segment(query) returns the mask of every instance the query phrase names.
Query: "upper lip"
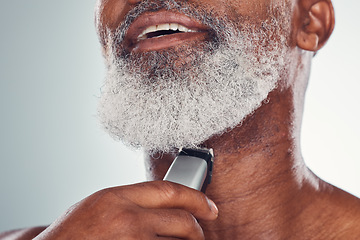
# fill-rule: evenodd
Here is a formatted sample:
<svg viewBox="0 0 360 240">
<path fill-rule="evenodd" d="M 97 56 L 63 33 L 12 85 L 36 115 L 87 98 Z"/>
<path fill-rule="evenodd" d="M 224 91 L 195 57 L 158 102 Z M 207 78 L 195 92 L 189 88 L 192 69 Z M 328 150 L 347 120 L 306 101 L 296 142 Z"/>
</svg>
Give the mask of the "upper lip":
<svg viewBox="0 0 360 240">
<path fill-rule="evenodd" d="M 157 12 L 147 12 L 139 16 L 130 26 L 125 36 L 125 42 L 131 45 L 136 44 L 139 36 L 141 37 L 145 30 L 150 27 L 159 25 L 164 24 L 169 24 L 176 23 L 185 27 L 192 32 L 202 32 L 207 30 L 208 28 L 203 24 L 198 21 L 183 14 L 175 12 L 163 11 Z"/>
</svg>

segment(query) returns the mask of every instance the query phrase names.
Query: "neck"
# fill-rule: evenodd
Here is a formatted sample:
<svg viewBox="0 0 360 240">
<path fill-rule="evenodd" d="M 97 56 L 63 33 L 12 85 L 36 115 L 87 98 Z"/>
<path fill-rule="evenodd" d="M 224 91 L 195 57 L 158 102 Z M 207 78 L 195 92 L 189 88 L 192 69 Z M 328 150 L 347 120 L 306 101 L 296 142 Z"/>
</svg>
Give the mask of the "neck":
<svg viewBox="0 0 360 240">
<path fill-rule="evenodd" d="M 302 109 L 296 109 L 291 92 L 274 92 L 269 95 L 270 102 L 262 106 L 252 115 L 246 118 L 241 125 L 222 135 L 213 137 L 204 143 L 204 147 L 213 148 L 215 156 L 212 182 L 208 187 L 206 193 L 217 205 L 219 209 L 219 218 L 213 222 L 200 222 L 204 230 L 206 239 L 235 239 L 240 236 L 244 239 L 260 238 L 269 239 L 283 239 L 295 237 L 290 235 L 290 233 L 306 231 L 305 227 L 299 223 L 305 218 L 306 209 L 314 210 L 312 206 L 314 202 L 312 196 L 320 193 L 319 189 L 324 188 L 324 184 L 307 169 L 301 157 L 299 142 L 299 133 Z M 165 154 L 160 157 L 149 157 L 148 162 L 150 177 L 155 180 L 162 179 L 166 171 L 174 158 L 173 154 Z"/>
</svg>

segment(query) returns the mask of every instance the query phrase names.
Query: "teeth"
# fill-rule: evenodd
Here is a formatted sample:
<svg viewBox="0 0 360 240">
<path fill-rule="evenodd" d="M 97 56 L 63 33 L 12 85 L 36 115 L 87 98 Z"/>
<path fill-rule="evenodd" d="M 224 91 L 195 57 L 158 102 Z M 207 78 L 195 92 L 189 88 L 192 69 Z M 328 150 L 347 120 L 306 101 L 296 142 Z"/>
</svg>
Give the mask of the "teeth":
<svg viewBox="0 0 360 240">
<path fill-rule="evenodd" d="M 188 29 L 185 27 L 181 25 L 179 25 L 178 30 L 182 32 L 186 32 Z"/>
<path fill-rule="evenodd" d="M 156 27 L 157 26 L 152 26 L 148 27 L 145 31 L 147 32 L 145 33 L 154 32 L 157 30 Z"/>
<path fill-rule="evenodd" d="M 170 24 L 159 24 L 161 25 L 156 25 L 156 31 L 167 30 L 171 29 L 170 28 Z"/>
<path fill-rule="evenodd" d="M 175 30 L 174 31 L 178 30 L 178 28 L 179 24 L 175 23 L 170 23 L 169 25 L 171 30 Z"/>
<path fill-rule="evenodd" d="M 178 30 L 182 32 L 197 32 L 194 30 L 189 29 L 184 26 L 177 23 L 168 23 L 164 24 L 154 25 L 147 28 L 138 36 L 138 40 L 143 40 L 147 38 L 146 35 L 147 33 L 159 31 L 166 30 L 171 30 L 176 31 Z"/>
</svg>

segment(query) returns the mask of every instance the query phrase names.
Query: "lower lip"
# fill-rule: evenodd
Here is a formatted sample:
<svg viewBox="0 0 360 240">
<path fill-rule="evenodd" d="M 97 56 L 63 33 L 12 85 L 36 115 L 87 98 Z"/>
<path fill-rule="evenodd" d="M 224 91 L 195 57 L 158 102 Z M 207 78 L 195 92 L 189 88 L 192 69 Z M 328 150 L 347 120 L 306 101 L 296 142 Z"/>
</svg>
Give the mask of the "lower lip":
<svg viewBox="0 0 360 240">
<path fill-rule="evenodd" d="M 193 41 L 204 41 L 206 37 L 207 34 L 204 32 L 192 32 L 188 33 L 179 33 L 158 37 L 142 40 L 138 42 L 132 47 L 131 51 L 134 52 L 140 52 L 157 51 L 171 47 L 184 44 L 185 43 Z"/>
</svg>

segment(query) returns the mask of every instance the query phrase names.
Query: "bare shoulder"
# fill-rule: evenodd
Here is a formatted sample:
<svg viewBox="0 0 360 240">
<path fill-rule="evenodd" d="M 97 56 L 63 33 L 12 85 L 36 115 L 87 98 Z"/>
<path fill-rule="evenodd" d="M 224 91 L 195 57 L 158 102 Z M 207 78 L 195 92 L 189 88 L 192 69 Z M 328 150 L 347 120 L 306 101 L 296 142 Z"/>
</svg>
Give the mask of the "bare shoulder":
<svg viewBox="0 0 360 240">
<path fill-rule="evenodd" d="M 338 188 L 334 188 L 332 194 L 334 196 L 331 200 L 329 205 L 331 209 L 331 214 L 327 215 L 334 221 L 330 222 L 329 220 L 329 228 L 333 234 L 337 233 L 334 239 L 360 239 L 360 199 Z"/>
<path fill-rule="evenodd" d="M 30 240 L 37 236 L 38 235 L 44 230 L 48 227 L 43 226 L 41 227 L 37 227 L 21 229 L 8 231 L 3 233 L 0 233 L 0 240 Z"/>
<path fill-rule="evenodd" d="M 360 199 L 344 191 L 325 182 L 324 182 L 311 194 L 307 195 L 307 204 L 303 206 L 296 224 L 297 239 L 335 239 L 342 239 L 351 240 L 360 239 Z"/>
<path fill-rule="evenodd" d="M 344 228 L 344 232 L 343 236 L 346 237 L 343 239 L 360 239 L 360 199 L 353 196 L 351 196 L 351 200 L 347 203 L 349 203 L 346 209 L 348 213 L 345 218 L 343 222 Z"/>
</svg>

